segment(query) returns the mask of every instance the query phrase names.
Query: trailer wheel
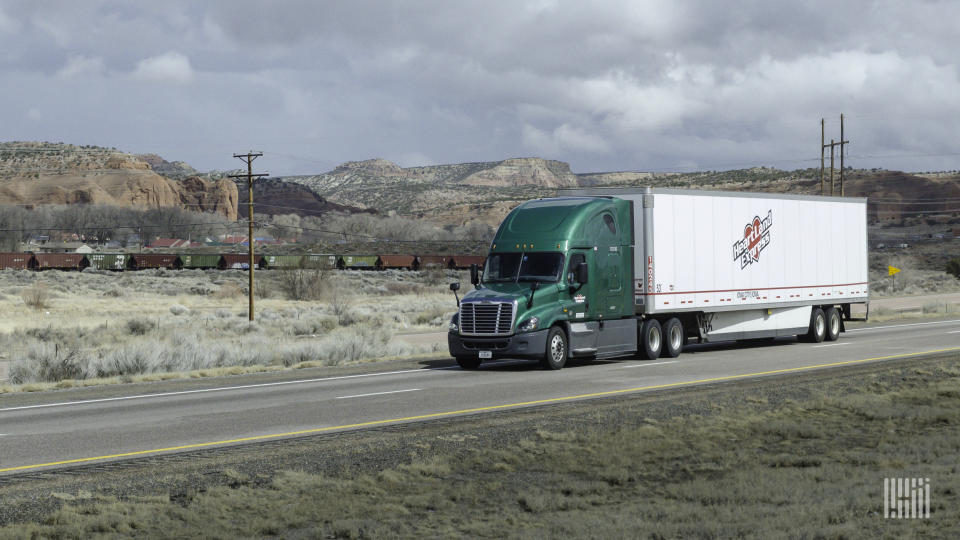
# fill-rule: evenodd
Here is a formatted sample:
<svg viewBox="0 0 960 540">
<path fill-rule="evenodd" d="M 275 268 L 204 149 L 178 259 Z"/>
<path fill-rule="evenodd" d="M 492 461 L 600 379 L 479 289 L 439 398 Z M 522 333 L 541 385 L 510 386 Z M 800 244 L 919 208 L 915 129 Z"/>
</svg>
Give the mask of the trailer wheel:
<svg viewBox="0 0 960 540">
<path fill-rule="evenodd" d="M 660 323 L 655 319 L 648 319 L 643 322 L 639 338 L 638 349 L 643 359 L 654 360 L 659 357 L 663 346 L 663 332 Z"/>
<path fill-rule="evenodd" d="M 475 357 L 459 356 L 455 358 L 457 362 L 460 367 L 465 370 L 475 370 L 479 367 L 483 360 Z"/>
<path fill-rule="evenodd" d="M 558 370 L 564 367 L 567 357 L 567 342 L 566 335 L 560 327 L 555 326 L 550 329 L 547 338 L 547 347 L 544 356 L 540 361 L 540 365 L 545 369 L 554 370 Z"/>
<path fill-rule="evenodd" d="M 813 307 L 812 311 L 810 324 L 808 332 L 803 336 L 803 340 L 812 343 L 819 343 L 824 340 L 826 332 L 826 320 L 825 315 L 822 309 L 818 307 Z"/>
<path fill-rule="evenodd" d="M 835 341 L 839 338 L 841 322 L 840 319 L 840 315 L 838 311 L 835 307 L 831 306 L 824 311 L 825 321 L 825 341 Z"/>
<path fill-rule="evenodd" d="M 665 357 L 676 358 L 681 353 L 685 340 L 685 336 L 683 326 L 679 319 L 675 318 L 670 318 L 663 327 L 664 344 L 662 353 Z"/>
</svg>

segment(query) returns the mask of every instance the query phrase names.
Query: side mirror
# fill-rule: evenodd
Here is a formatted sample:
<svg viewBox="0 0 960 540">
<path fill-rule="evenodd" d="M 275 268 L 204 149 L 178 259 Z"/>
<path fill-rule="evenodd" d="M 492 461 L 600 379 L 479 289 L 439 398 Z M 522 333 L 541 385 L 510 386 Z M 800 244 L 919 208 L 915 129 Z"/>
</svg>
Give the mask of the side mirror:
<svg viewBox="0 0 960 540">
<path fill-rule="evenodd" d="M 577 265 L 575 270 L 576 280 L 579 284 L 584 284 L 588 283 L 588 266 L 586 262 L 582 262 Z"/>
<path fill-rule="evenodd" d="M 450 284 L 449 289 L 454 293 L 456 300 L 458 308 L 460 307 L 460 301 L 457 292 L 460 288 L 460 284 L 459 282 L 455 282 Z"/>
<path fill-rule="evenodd" d="M 477 264 L 470 264 L 470 276 L 471 282 L 474 286 L 478 285 L 480 281 L 479 274 L 479 268 Z"/>
</svg>

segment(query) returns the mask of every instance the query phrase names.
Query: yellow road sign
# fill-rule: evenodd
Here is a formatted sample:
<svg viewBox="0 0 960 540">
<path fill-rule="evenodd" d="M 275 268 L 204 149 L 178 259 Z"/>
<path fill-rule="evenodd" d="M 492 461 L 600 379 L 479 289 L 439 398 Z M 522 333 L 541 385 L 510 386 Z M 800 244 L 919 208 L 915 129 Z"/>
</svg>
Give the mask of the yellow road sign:
<svg viewBox="0 0 960 540">
<path fill-rule="evenodd" d="M 888 276 L 892 276 L 902 271 L 900 269 L 892 266 L 888 266 Z"/>
</svg>

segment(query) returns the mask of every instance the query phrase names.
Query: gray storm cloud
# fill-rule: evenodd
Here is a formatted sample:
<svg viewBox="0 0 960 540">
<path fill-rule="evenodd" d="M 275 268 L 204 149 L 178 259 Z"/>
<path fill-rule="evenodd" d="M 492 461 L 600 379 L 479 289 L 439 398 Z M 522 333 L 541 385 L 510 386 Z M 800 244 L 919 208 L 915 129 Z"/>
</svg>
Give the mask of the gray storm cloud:
<svg viewBox="0 0 960 540">
<path fill-rule="evenodd" d="M 575 171 L 708 169 L 758 165 L 798 168 L 817 164 L 820 117 L 827 117 L 828 137 L 839 137 L 838 115 L 846 112 L 851 165 L 919 170 L 957 169 L 958 150 L 949 133 L 960 117 L 955 98 L 960 92 L 953 21 L 960 19 L 957 2 L 896 3 L 892 2 L 594 2 L 532 1 L 488 2 L 261 2 L 236 0 L 203 2 L 6 2 L 0 6 L 0 94 L 11 111 L 0 129 L 3 140 L 47 140 L 111 146 L 134 152 L 156 152 L 203 169 L 235 167 L 230 154 L 251 148 L 270 152 L 263 163 L 273 174 L 318 173 L 346 160 L 382 157 L 407 165 L 489 160 L 532 155 L 569 161 Z"/>
</svg>

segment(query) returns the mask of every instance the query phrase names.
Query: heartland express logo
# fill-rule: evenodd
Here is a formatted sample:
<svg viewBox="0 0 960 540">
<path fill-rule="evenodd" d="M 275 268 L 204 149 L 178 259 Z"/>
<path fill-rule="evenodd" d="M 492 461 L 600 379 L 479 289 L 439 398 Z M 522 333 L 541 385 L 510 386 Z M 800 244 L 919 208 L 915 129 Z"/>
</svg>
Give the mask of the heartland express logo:
<svg viewBox="0 0 960 540">
<path fill-rule="evenodd" d="M 755 262 L 759 261 L 760 253 L 770 244 L 770 229 L 772 225 L 772 210 L 769 210 L 767 216 L 761 220 L 760 216 L 755 216 L 752 221 L 747 224 L 744 229 L 744 238 L 735 242 L 733 245 L 734 260 L 740 260 L 741 268 L 742 269 Z"/>
</svg>

